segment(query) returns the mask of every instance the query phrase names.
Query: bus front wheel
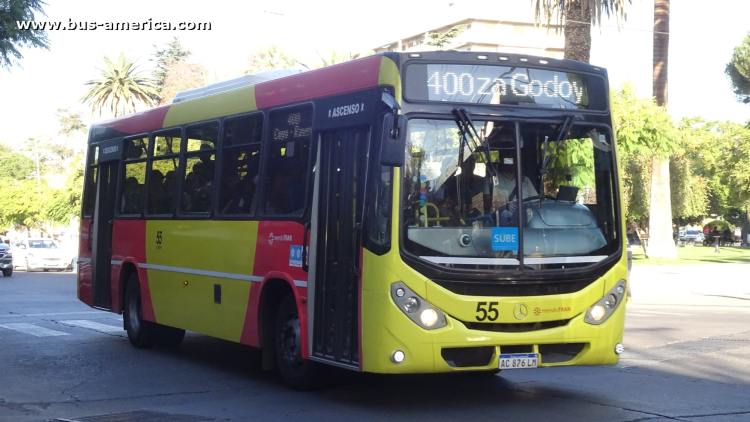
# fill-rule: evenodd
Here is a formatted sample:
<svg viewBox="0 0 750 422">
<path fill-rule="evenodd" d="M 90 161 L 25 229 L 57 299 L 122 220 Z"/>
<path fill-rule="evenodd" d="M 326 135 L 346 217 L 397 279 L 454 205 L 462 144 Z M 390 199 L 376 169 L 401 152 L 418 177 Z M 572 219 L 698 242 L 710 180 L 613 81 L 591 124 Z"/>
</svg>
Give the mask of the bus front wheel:
<svg viewBox="0 0 750 422">
<path fill-rule="evenodd" d="M 123 313 L 124 323 L 129 340 L 134 347 L 139 348 L 145 348 L 153 346 L 155 342 L 157 327 L 155 323 L 143 320 L 142 313 L 142 302 L 139 281 L 137 274 L 133 272 L 128 279 L 126 287 L 124 312 Z"/>
<path fill-rule="evenodd" d="M 275 351 L 277 364 L 283 379 L 291 387 L 298 390 L 308 390 L 317 386 L 319 367 L 315 362 L 302 358 L 302 347 L 299 314 L 294 294 L 290 293 L 284 297 L 278 310 L 275 327 Z"/>
</svg>

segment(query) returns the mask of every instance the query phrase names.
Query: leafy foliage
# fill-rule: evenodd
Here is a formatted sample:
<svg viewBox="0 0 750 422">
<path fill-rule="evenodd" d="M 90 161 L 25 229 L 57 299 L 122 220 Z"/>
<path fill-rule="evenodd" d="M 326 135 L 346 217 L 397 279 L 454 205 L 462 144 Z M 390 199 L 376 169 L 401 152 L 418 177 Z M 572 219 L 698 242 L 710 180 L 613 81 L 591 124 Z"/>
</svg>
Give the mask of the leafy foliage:
<svg viewBox="0 0 750 422">
<path fill-rule="evenodd" d="M 243 73 L 246 74 L 251 74 L 266 71 L 280 69 L 285 69 L 294 67 L 296 60 L 287 55 L 284 51 L 274 44 L 266 46 L 260 47 L 251 53 L 248 58 L 248 63 Z"/>
<path fill-rule="evenodd" d="M 732 89 L 738 101 L 748 104 L 750 103 L 750 32 L 739 46 L 735 47 L 731 60 L 726 66 L 725 71 L 730 83 Z"/>
<path fill-rule="evenodd" d="M 32 176 L 35 171 L 35 164 L 33 160 L 22 154 L 14 152 L 4 144 L 0 144 L 0 179 L 7 178 L 23 180 L 28 179 Z"/>
<path fill-rule="evenodd" d="M 429 40 L 425 44 L 436 47 L 438 50 L 442 50 L 448 45 L 457 37 L 466 30 L 466 25 L 458 25 L 451 28 L 444 32 L 439 32 L 429 33 L 428 36 Z"/>
<path fill-rule="evenodd" d="M 201 64 L 181 61 L 173 64 L 168 72 L 162 89 L 160 93 L 160 100 L 158 105 L 163 105 L 171 103 L 172 99 L 180 92 L 204 86 L 209 83 L 209 71 Z"/>
<path fill-rule="evenodd" d="M 93 112 L 99 111 L 100 116 L 103 109 L 108 108 L 115 117 L 137 112 L 137 104 L 143 104 L 149 107 L 153 105 L 153 98 L 158 95 L 152 79 L 140 75 L 134 62 L 121 53 L 116 63 L 112 62 L 105 54 L 104 59 L 106 67 L 101 69 L 102 78 L 88 81 L 85 85 L 92 87 L 80 101 L 91 104 Z"/>
<path fill-rule="evenodd" d="M 47 4 L 40 0 L 0 0 L 0 66 L 9 69 L 16 64 L 20 66 L 19 62 L 23 57 L 18 48 L 36 48 L 49 49 L 49 42 L 45 31 L 36 29 L 20 30 L 17 25 L 17 21 L 34 21 L 37 14 L 44 15 L 43 7 Z"/>
<path fill-rule="evenodd" d="M 534 5 L 535 23 L 540 24 L 544 24 L 548 27 L 552 24 L 553 17 L 557 17 L 557 23 L 561 25 L 565 22 L 566 13 L 571 7 L 573 3 L 579 3 L 582 10 L 588 10 L 591 20 L 593 24 L 601 25 L 602 16 L 615 16 L 619 20 L 627 20 L 626 7 L 627 4 L 632 4 L 632 0 L 532 0 Z"/>
<path fill-rule="evenodd" d="M 156 68 L 152 73 L 154 88 L 157 94 L 154 98 L 155 101 L 164 103 L 162 91 L 165 86 L 168 74 L 175 64 L 183 61 L 189 57 L 192 53 L 188 50 L 182 47 L 181 43 L 178 37 L 174 37 L 167 46 L 166 48 L 160 50 L 154 45 L 155 50 L 154 57 L 149 61 L 156 61 Z"/>
</svg>

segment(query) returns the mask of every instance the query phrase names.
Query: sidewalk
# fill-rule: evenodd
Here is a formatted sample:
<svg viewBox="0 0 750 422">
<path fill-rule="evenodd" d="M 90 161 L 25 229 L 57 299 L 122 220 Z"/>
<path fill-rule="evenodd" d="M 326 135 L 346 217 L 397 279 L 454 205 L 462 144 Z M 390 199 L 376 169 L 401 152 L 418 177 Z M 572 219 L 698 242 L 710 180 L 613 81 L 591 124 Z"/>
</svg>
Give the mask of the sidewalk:
<svg viewBox="0 0 750 422">
<path fill-rule="evenodd" d="M 631 279 L 632 302 L 638 304 L 693 305 L 750 307 L 750 264 L 730 263 L 709 264 L 634 266 L 631 272 Z"/>
</svg>

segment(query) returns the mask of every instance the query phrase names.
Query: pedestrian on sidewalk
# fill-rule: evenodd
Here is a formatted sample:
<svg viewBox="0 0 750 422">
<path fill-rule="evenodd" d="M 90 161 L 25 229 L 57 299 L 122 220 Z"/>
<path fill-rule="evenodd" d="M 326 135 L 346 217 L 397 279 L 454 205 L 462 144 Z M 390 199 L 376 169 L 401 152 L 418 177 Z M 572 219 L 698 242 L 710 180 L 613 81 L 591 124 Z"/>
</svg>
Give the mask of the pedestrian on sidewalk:
<svg viewBox="0 0 750 422">
<path fill-rule="evenodd" d="M 714 226 L 713 232 L 712 232 L 714 239 L 715 249 L 714 253 L 720 253 L 719 244 L 720 237 L 720 233 L 718 229 L 718 226 Z"/>
</svg>

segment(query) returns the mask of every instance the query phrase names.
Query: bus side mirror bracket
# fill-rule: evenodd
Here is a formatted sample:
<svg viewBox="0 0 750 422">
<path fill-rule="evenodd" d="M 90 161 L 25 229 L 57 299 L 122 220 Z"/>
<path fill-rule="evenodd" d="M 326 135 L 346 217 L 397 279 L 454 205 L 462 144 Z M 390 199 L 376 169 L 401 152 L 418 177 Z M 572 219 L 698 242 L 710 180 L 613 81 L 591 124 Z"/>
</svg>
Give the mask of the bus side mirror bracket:
<svg viewBox="0 0 750 422">
<path fill-rule="evenodd" d="M 402 167 L 405 162 L 406 134 L 406 130 L 407 120 L 405 116 L 388 112 L 383 119 L 381 158 L 381 164 L 387 166 Z"/>
<path fill-rule="evenodd" d="M 386 166 L 403 167 L 405 160 L 406 126 L 406 117 L 397 113 L 401 108 L 395 98 L 389 92 L 383 92 L 381 96 L 381 100 L 392 112 L 385 114 L 383 118 L 381 155 L 381 164 Z"/>
</svg>

